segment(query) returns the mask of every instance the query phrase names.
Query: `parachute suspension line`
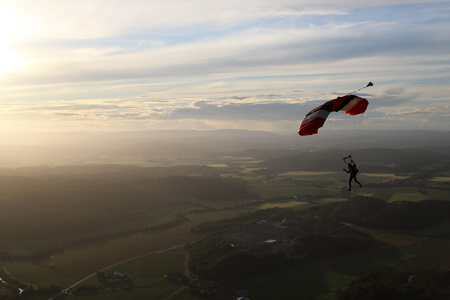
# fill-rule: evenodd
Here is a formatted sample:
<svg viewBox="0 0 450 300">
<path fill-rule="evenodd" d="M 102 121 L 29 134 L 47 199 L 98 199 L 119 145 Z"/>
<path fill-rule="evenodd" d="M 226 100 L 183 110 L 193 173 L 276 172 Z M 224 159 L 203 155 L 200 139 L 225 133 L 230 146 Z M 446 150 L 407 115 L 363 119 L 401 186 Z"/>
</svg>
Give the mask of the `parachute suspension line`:
<svg viewBox="0 0 450 300">
<path fill-rule="evenodd" d="M 347 135 L 346 134 L 346 130 L 344 122 L 340 117 L 342 116 L 332 116 L 331 121 L 324 124 L 323 132 L 324 132 L 323 136 L 329 136 L 330 144 L 329 142 L 329 147 L 331 147 L 335 149 L 335 150 L 339 150 L 343 147 L 342 146 L 346 144 L 346 139 Z"/>
<path fill-rule="evenodd" d="M 344 147 L 345 151 L 352 150 L 357 146 L 357 140 L 359 140 L 358 134 L 359 135 L 361 134 L 360 130 L 364 120 L 367 118 L 366 114 L 358 114 L 353 116 L 347 115 L 343 116 L 341 124 L 342 138 L 345 143 Z M 368 84 L 348 94 L 350 95 L 357 92 L 369 87 L 373 86 L 373 82 L 369 82 Z M 339 122 L 336 123 L 339 124 Z"/>
<path fill-rule="evenodd" d="M 345 115 L 345 119 L 343 122 L 343 133 L 346 140 L 345 139 L 346 144 L 344 148 L 347 151 L 353 150 L 358 146 L 358 142 L 360 139 L 359 134 L 360 136 L 360 132 L 362 121 L 365 116 L 365 114 L 358 114 L 360 115 L 348 116 L 350 115 Z"/>
<path fill-rule="evenodd" d="M 333 143 L 331 144 L 336 150 L 342 154 L 347 153 L 349 148 L 353 148 L 354 140 L 355 140 L 353 134 L 355 123 L 354 125 L 355 116 L 352 116 L 344 114 L 334 115 L 334 118 L 328 124 L 328 126 L 334 128 L 331 130 L 329 130 L 327 134 L 331 135 L 333 138 Z"/>
<path fill-rule="evenodd" d="M 352 116 L 345 114 L 337 114 L 331 116 L 330 120 L 324 124 L 323 128 L 319 129 L 318 135 L 316 135 L 321 144 L 322 148 L 332 149 L 345 156 L 348 155 L 349 149 L 352 149 L 355 142 L 355 138 L 352 131 L 353 131 L 355 125 L 354 122 L 356 115 Z"/>
<path fill-rule="evenodd" d="M 333 148 L 343 154 L 351 150 L 355 148 L 355 144 L 358 139 L 356 135 L 360 134 L 360 127 L 363 121 L 363 115 L 366 110 L 368 104 L 368 100 L 352 94 L 374 85 L 371 81 L 367 85 L 346 95 L 326 102 L 310 111 L 302 120 L 299 127 L 298 134 L 302 136 L 309 135 L 316 135 L 325 148 Z M 341 112 L 345 115 L 334 115 L 334 112 Z M 325 122 L 330 115 L 331 122 Z M 318 130 L 322 128 L 318 134 Z"/>
<path fill-rule="evenodd" d="M 328 128 L 331 126 L 327 126 L 326 123 L 323 128 L 320 129 L 318 134 L 316 136 L 321 140 L 322 148 L 325 149 L 335 148 L 335 149 L 339 148 L 338 146 L 341 140 L 340 134 L 339 133 L 339 129 L 335 127 L 334 129 Z"/>
<path fill-rule="evenodd" d="M 318 134 L 314 135 L 319 140 L 321 148 L 331 148 L 339 152 L 344 151 L 342 154 L 347 153 L 349 149 L 353 149 L 357 140 L 356 135 L 360 127 L 361 114 L 355 115 L 340 113 L 335 114 L 331 113 L 328 118 L 328 121 L 323 124 L 322 128 L 318 128 Z"/>
<path fill-rule="evenodd" d="M 367 115 L 365 114 L 359 114 L 354 116 L 352 116 L 356 119 L 354 123 L 353 132 L 351 132 L 352 136 L 354 136 L 353 140 L 354 143 L 357 139 L 356 135 L 361 135 L 361 129 L 362 125 L 367 118 Z M 351 93 L 354 93 L 369 87 L 373 86 L 374 84 L 370 81 L 367 85 Z M 354 149 L 356 145 L 355 146 L 355 142 L 352 146 L 352 149 Z"/>
<path fill-rule="evenodd" d="M 339 122 L 337 122 L 341 124 L 341 128 L 343 144 L 341 148 L 348 152 L 347 148 L 353 148 L 354 138 L 353 133 L 355 124 L 354 123 L 354 116 L 344 115 L 340 117 L 342 118 Z"/>
<path fill-rule="evenodd" d="M 373 83 L 371 82 L 370 81 L 367 85 L 359 89 L 349 93 L 346 95 L 352 94 L 359 91 L 371 86 L 373 86 Z"/>
</svg>

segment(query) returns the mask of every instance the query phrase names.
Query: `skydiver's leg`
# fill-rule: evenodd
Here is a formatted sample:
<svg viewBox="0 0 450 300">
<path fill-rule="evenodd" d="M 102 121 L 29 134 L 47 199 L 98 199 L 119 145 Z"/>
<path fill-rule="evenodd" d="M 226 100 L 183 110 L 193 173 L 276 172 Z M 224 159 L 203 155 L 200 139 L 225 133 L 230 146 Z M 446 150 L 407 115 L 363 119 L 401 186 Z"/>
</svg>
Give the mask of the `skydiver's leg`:
<svg viewBox="0 0 450 300">
<path fill-rule="evenodd" d="M 350 175 L 348 183 L 348 191 L 351 191 L 351 182 L 353 178 L 353 177 L 354 176 Z"/>
<path fill-rule="evenodd" d="M 362 186 L 362 185 L 356 178 L 356 176 L 354 176 L 354 180 L 361 188 Z"/>
</svg>

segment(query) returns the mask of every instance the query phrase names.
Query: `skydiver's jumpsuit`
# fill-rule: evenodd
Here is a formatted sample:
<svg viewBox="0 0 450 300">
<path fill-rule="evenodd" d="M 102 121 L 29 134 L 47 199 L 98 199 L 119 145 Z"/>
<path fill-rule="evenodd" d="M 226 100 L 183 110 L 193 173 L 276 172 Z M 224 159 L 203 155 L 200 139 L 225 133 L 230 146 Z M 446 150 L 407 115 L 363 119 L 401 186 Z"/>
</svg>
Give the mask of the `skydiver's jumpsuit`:
<svg viewBox="0 0 450 300">
<path fill-rule="evenodd" d="M 362 187 L 361 183 L 356 179 L 356 176 L 359 171 L 358 170 L 356 167 L 356 165 L 351 159 L 351 163 L 347 163 L 348 170 L 342 169 L 346 172 L 350 174 L 349 180 L 348 183 L 348 191 L 351 191 L 351 184 L 352 180 L 359 184 L 360 187 Z"/>
</svg>

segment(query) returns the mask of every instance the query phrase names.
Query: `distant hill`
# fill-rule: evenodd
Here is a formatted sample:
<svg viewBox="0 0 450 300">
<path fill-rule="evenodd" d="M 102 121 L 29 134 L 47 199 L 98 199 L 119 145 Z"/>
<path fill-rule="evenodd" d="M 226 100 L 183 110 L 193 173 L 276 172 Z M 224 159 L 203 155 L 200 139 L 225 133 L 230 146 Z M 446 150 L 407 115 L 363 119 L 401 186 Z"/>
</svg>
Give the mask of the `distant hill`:
<svg viewBox="0 0 450 300">
<path fill-rule="evenodd" d="M 448 147 L 434 146 L 430 146 L 427 145 L 420 147 L 386 148 L 379 148 L 357 149 L 351 152 L 358 166 L 366 172 L 384 172 L 409 173 L 425 167 L 446 166 L 450 161 L 450 154 Z M 252 150 L 244 151 L 245 155 L 256 157 L 264 161 L 259 164 L 262 168 L 266 168 L 260 172 L 271 172 L 276 171 L 280 172 L 295 171 L 299 170 L 304 171 L 319 171 L 340 170 L 343 165 L 342 157 L 351 154 L 331 149 L 312 152 L 300 151 L 270 151 Z"/>
<path fill-rule="evenodd" d="M 353 132 L 351 137 L 355 143 L 349 148 L 345 140 L 332 143 L 323 140 L 321 135 L 299 137 L 295 129 L 291 132 L 282 134 L 270 132 L 242 130 L 220 130 L 212 131 L 169 130 L 165 131 L 106 132 L 46 133 L 33 132 L 29 133 L 0 133 L 0 144 L 2 148 L 2 154 L 0 158 L 0 167 L 11 167 L 37 165 L 64 165 L 109 163 L 132 164 L 153 161 L 164 164 L 164 159 L 170 159 L 172 163 L 185 164 L 187 159 L 198 158 L 203 160 L 211 156 L 235 154 L 240 153 L 245 154 L 246 150 L 252 149 L 273 157 L 278 155 L 276 151 L 284 151 L 284 155 L 290 151 L 317 151 L 325 149 L 338 148 L 346 152 L 364 148 L 397 148 L 430 146 L 443 147 L 450 147 L 450 131 L 401 130 L 389 131 L 361 131 Z"/>
</svg>

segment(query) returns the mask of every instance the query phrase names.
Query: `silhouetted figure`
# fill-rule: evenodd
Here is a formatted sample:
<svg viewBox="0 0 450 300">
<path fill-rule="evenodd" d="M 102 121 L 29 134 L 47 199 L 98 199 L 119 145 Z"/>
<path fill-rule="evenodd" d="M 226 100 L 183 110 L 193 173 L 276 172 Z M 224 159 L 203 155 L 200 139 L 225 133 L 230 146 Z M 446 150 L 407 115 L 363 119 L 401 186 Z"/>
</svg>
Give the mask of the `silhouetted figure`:
<svg viewBox="0 0 450 300">
<path fill-rule="evenodd" d="M 347 158 L 346 156 L 343 160 L 347 165 L 347 171 L 346 169 L 342 169 L 346 172 L 350 174 L 348 184 L 348 191 L 351 191 L 351 183 L 353 179 L 360 187 L 362 187 L 361 183 L 356 179 L 356 176 L 359 171 L 356 166 L 355 162 L 352 159 L 350 154 Z M 350 162 L 347 163 L 346 158 L 350 159 Z"/>
</svg>

